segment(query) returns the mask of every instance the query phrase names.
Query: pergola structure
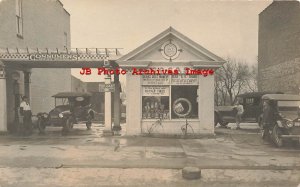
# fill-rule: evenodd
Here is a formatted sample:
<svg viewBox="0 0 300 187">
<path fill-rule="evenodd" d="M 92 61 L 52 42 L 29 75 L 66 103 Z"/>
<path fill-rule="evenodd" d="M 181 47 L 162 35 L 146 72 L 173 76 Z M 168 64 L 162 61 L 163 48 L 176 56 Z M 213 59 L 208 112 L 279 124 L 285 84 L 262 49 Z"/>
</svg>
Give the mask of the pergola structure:
<svg viewBox="0 0 300 187">
<path fill-rule="evenodd" d="M 4 49 L 0 49 L 0 132 L 7 131 L 7 113 L 6 81 L 5 68 L 13 68 L 17 70 L 22 70 L 24 73 L 24 91 L 26 96 L 30 97 L 30 80 L 31 68 L 99 68 L 103 67 L 112 68 L 118 68 L 116 61 L 120 56 L 119 48 L 72 48 L 70 49 L 66 48 L 62 50 L 58 49 L 39 48 L 35 49 L 23 48 L 24 49 L 16 48 L 15 49 L 9 48 Z M 114 125 L 113 130 L 118 131 L 121 129 L 120 124 L 120 88 L 119 75 L 115 74 L 114 79 L 115 92 L 114 97 Z M 111 92 L 105 92 L 105 124 L 106 130 L 111 131 L 111 105 L 110 101 L 111 96 Z M 110 76 L 105 78 L 106 84 L 110 84 L 111 82 Z"/>
</svg>

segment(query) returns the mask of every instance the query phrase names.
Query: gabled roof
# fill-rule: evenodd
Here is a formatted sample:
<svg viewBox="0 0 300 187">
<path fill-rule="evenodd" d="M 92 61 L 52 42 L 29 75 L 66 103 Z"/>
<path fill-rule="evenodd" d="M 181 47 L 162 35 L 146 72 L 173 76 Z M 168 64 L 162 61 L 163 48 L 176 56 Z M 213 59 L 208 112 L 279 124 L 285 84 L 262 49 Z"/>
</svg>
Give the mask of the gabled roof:
<svg viewBox="0 0 300 187">
<path fill-rule="evenodd" d="M 170 35 L 171 35 L 185 43 L 189 46 L 196 50 L 198 52 L 213 60 L 210 62 L 215 62 L 220 66 L 227 61 L 218 56 L 214 54 L 189 38 L 176 30 L 172 27 L 169 27 L 169 28 L 159 34 L 132 51 L 118 59 L 117 62 L 118 64 L 119 62 L 122 67 L 122 64 L 127 65 L 126 61 L 130 61 L 131 59 L 147 49 L 166 37 Z M 149 64 L 149 62 L 145 64 L 145 65 Z M 203 64 L 203 61 L 200 62 Z M 194 64 L 197 62 L 193 62 Z"/>
</svg>

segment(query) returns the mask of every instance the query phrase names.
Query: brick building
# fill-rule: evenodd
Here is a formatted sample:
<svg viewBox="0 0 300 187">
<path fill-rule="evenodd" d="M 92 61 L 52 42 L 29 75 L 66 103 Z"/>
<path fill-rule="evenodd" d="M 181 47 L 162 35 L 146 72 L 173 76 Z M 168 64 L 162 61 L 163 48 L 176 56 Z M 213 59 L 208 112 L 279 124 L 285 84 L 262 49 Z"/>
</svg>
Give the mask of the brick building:
<svg viewBox="0 0 300 187">
<path fill-rule="evenodd" d="M 299 94 L 300 88 L 300 26 L 299 22 L 300 18 L 300 5 L 298 1 L 275 1 L 259 14 L 259 30 L 258 53 L 258 68 L 259 72 L 258 83 L 258 87 L 259 91 L 281 91 L 287 93 Z"/>
<path fill-rule="evenodd" d="M 0 49 L 4 51 L 7 47 L 10 51 L 17 48 L 22 49 L 30 48 L 29 49 L 63 49 L 66 47 L 70 48 L 70 14 L 63 8 L 63 4 L 58 0 L 4 0 L 0 2 L 0 21 L 1 25 L 0 30 Z M 25 69 L 21 67 L 16 67 L 14 68 L 6 68 L 6 80 L 7 110 L 6 112 L 0 111 L 1 115 L 7 115 L 7 119 L 8 129 L 12 126 L 15 116 L 16 107 L 22 95 L 30 95 L 31 107 L 34 114 L 41 111 L 48 112 L 55 105 L 51 96 L 60 91 L 67 91 L 71 90 L 71 69 Z M 30 83 L 29 89 L 24 89 L 27 83 L 25 79 L 26 75 Z M 19 76 L 19 80 L 14 80 L 12 76 Z"/>
</svg>

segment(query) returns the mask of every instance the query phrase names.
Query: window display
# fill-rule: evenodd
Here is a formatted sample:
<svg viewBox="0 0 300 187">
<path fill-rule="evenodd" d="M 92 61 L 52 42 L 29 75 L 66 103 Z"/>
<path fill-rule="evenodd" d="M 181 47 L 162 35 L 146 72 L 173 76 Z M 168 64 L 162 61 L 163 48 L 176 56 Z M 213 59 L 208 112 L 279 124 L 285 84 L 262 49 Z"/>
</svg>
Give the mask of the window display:
<svg viewBox="0 0 300 187">
<path fill-rule="evenodd" d="M 143 112 L 142 115 L 143 119 L 160 119 L 158 118 L 165 119 L 169 119 L 169 97 L 167 96 L 143 96 L 142 99 Z"/>
<path fill-rule="evenodd" d="M 197 94 L 197 90 L 198 86 L 172 86 L 171 89 L 171 93 L 172 110 L 171 115 L 172 119 L 181 118 L 198 118 L 198 111 Z"/>
<path fill-rule="evenodd" d="M 197 76 L 191 75 L 185 75 L 159 76 L 143 76 L 142 99 L 142 119 L 167 119 L 190 118 L 198 118 L 198 107 L 197 98 L 198 80 Z"/>
</svg>

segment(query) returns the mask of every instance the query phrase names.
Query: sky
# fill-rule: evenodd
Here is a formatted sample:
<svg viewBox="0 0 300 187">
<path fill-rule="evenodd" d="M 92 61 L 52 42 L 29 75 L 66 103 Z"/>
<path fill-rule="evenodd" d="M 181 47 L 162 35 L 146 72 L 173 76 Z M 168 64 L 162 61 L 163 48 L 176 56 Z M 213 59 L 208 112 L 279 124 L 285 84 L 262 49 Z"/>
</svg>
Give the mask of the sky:
<svg viewBox="0 0 300 187">
<path fill-rule="evenodd" d="M 181 0 L 61 0 L 65 8 L 71 15 L 71 48 L 123 48 L 120 53 L 125 54 L 136 48 L 171 26 L 183 34 L 217 55 L 224 58 L 231 57 L 239 59 L 250 64 L 255 64 L 258 52 L 258 15 L 273 1 L 247 1 L 243 0 L 227 1 Z"/>
</svg>

